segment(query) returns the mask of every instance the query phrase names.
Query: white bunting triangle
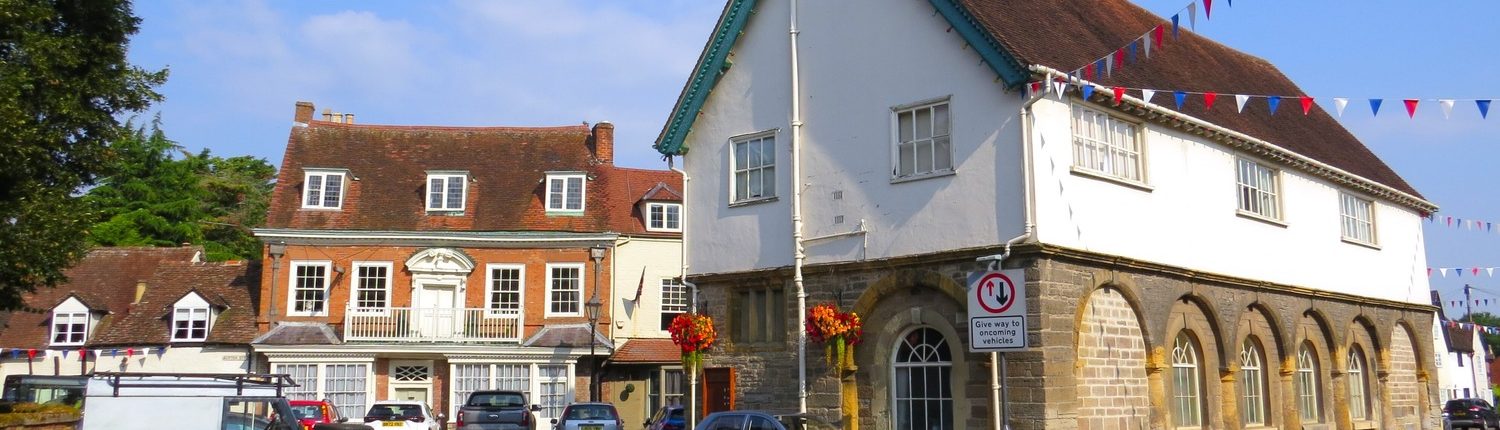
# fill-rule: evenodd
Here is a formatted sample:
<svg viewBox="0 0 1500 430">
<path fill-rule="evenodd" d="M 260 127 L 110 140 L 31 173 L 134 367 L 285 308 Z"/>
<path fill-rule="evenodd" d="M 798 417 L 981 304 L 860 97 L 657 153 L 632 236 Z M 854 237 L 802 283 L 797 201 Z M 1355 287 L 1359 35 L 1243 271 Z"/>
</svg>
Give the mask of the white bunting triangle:
<svg viewBox="0 0 1500 430">
<path fill-rule="evenodd" d="M 1054 80 L 1053 85 L 1054 92 L 1060 101 L 1063 98 L 1068 84 L 1065 80 Z"/>
<path fill-rule="evenodd" d="M 1147 89 L 1142 89 L 1142 98 L 1144 102 L 1150 104 L 1153 97 L 1156 92 L 1155 90 Z"/>
<path fill-rule="evenodd" d="M 1236 94 L 1235 98 L 1237 106 L 1237 112 L 1242 113 L 1244 107 L 1249 99 L 1249 95 L 1244 95 Z"/>
<path fill-rule="evenodd" d="M 1441 277 L 1446 278 L 1446 275 L 1449 269 L 1447 268 L 1439 268 L 1439 272 Z"/>
<path fill-rule="evenodd" d="M 1486 268 L 1487 276 L 1493 277 L 1494 272 L 1495 268 L 1493 267 L 1488 267 L 1490 268 Z"/>
<path fill-rule="evenodd" d="M 1112 76 L 1114 64 L 1113 56 L 1112 54 L 1102 58 L 1106 66 L 1106 76 Z"/>
<path fill-rule="evenodd" d="M 1197 6 L 1196 2 L 1188 4 L 1189 18 L 1190 28 L 1196 31 L 1196 18 Z"/>
<path fill-rule="evenodd" d="M 1150 58 L 1151 54 L 1152 44 L 1152 34 L 1149 30 L 1143 37 L 1144 42 L 1142 45 L 1144 48 L 1144 53 L 1146 58 Z"/>
<path fill-rule="evenodd" d="M 1455 101 L 1451 99 L 1444 99 L 1439 101 L 1444 114 L 1446 120 L 1451 117 L 1451 114 Z"/>
<path fill-rule="evenodd" d="M 1341 117 L 1343 112 L 1348 104 L 1348 98 L 1334 98 L 1335 103 L 1338 116 Z"/>
</svg>

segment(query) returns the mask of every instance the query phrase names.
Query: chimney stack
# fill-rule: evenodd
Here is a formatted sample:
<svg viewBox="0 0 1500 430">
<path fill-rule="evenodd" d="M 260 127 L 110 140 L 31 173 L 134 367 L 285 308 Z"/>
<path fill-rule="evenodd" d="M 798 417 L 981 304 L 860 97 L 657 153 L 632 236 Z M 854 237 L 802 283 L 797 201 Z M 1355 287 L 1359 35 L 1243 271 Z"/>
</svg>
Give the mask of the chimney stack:
<svg viewBox="0 0 1500 430">
<path fill-rule="evenodd" d="M 294 121 L 298 123 L 305 124 L 309 123 L 313 118 L 313 114 L 315 110 L 313 103 L 305 101 L 299 101 L 295 103 L 295 108 Z"/>
<path fill-rule="evenodd" d="M 347 124 L 354 124 L 355 122 L 355 114 L 353 113 L 347 113 L 345 114 L 344 123 Z"/>
<path fill-rule="evenodd" d="M 333 115 L 330 108 L 325 108 L 322 112 L 323 121 L 328 122 L 333 122 Z"/>
<path fill-rule="evenodd" d="M 592 140 L 595 158 L 602 163 L 613 165 L 613 142 L 614 128 L 613 124 L 608 121 L 601 121 L 593 127 Z"/>
<path fill-rule="evenodd" d="M 147 290 L 147 283 L 143 281 L 138 281 L 135 292 L 134 299 L 132 304 L 139 304 Z"/>
</svg>

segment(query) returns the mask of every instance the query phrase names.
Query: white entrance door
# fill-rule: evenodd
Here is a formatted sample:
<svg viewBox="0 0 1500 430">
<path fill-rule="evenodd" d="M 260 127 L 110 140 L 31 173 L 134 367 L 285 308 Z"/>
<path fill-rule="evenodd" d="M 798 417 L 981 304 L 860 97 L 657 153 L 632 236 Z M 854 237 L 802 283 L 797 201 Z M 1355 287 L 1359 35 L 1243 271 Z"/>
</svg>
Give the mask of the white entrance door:
<svg viewBox="0 0 1500 430">
<path fill-rule="evenodd" d="M 414 312 L 418 320 L 416 325 L 423 337 L 434 338 L 448 338 L 454 335 L 459 322 L 458 314 L 459 310 L 455 309 L 456 286 L 452 284 L 423 284 L 419 290 L 417 304 L 421 307 Z"/>
</svg>

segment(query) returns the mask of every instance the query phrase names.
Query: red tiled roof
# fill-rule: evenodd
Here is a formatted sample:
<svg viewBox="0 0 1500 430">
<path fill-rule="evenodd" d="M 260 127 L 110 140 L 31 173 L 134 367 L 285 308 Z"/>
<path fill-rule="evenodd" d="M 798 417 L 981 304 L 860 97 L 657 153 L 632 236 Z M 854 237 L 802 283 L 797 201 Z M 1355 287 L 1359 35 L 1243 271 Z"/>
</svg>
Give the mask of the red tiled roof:
<svg viewBox="0 0 1500 430">
<path fill-rule="evenodd" d="M 621 168 L 612 165 L 613 131 L 602 133 L 585 125 L 553 127 L 461 127 L 372 125 L 312 121 L 292 129 L 268 215 L 267 226 L 273 228 L 396 231 L 527 231 L 647 233 L 635 204 L 639 197 L 659 181 L 680 188 L 682 179 L 675 172 Z M 428 214 L 423 203 L 427 172 L 436 170 L 467 171 L 470 183 L 462 215 Z M 548 171 L 574 171 L 587 173 L 585 215 L 546 215 L 544 208 L 546 185 L 544 179 Z M 305 168 L 347 169 L 342 210 L 304 210 L 300 208 Z M 606 156 L 595 155 L 596 145 Z"/>
<path fill-rule="evenodd" d="M 218 314 L 204 343 L 221 344 L 247 344 L 257 336 L 255 297 L 258 293 L 260 272 L 255 264 L 219 263 L 163 262 L 147 282 L 147 292 L 139 303 L 132 308 L 119 314 L 114 323 L 100 331 L 89 341 L 89 345 L 107 346 L 118 345 L 165 344 L 170 343 L 171 316 L 175 302 L 193 291 L 217 308 Z"/>
<path fill-rule="evenodd" d="M 1098 84 L 1166 90 L 1213 91 L 1226 96 L 1209 111 L 1200 96 L 1192 96 L 1182 112 L 1268 142 L 1414 196 L 1421 195 L 1319 106 L 1304 117 L 1294 96 L 1305 94 L 1272 64 L 1190 32 L 1184 24 L 1179 40 L 1168 39 L 1162 49 L 1153 49 L 1151 58 L 1115 71 L 1111 77 L 1095 76 Z M 1045 0 L 957 0 L 984 28 L 1023 64 L 1039 64 L 1065 71 L 1076 69 L 1125 45 L 1165 20 L 1126 0 L 1095 0 L 1073 1 Z M 1273 116 L 1264 100 L 1248 104 L 1242 113 L 1237 113 L 1231 94 L 1290 96 Z M 1170 93 L 1158 94 L 1157 104 L 1171 108 Z"/>
<path fill-rule="evenodd" d="M 609 360 L 615 363 L 675 363 L 681 360 L 680 349 L 669 339 L 642 338 L 628 340 Z"/>
<path fill-rule="evenodd" d="M 43 288 L 26 295 L 23 300 L 31 310 L 11 312 L 2 319 L 6 324 L 0 334 L 0 348 L 46 348 L 49 344 L 51 309 L 70 295 L 75 295 L 97 312 L 108 312 L 94 329 L 96 335 L 105 331 L 122 315 L 134 298 L 136 284 L 141 281 L 149 281 L 158 267 L 168 262 L 189 262 L 202 250 L 198 247 L 157 248 L 153 247 L 117 247 L 113 248 L 95 248 L 76 264 L 65 272 L 69 281 L 54 288 Z M 152 292 L 148 286 L 148 296 Z"/>
</svg>

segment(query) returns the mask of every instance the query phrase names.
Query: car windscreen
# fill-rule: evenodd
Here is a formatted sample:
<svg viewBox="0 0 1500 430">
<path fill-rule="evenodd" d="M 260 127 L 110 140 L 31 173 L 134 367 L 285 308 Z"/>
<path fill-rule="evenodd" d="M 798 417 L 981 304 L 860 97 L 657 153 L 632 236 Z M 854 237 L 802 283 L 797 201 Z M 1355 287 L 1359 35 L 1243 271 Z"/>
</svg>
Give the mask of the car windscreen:
<svg viewBox="0 0 1500 430">
<path fill-rule="evenodd" d="M 524 406 L 525 402 L 523 395 L 512 393 L 477 393 L 471 395 L 466 405 L 468 406 L 491 407 L 517 407 Z"/>
<path fill-rule="evenodd" d="M 323 418 L 322 413 L 322 408 L 318 405 L 293 405 L 291 407 L 295 415 L 299 419 L 309 419 L 320 420 Z"/>
<path fill-rule="evenodd" d="M 617 420 L 618 416 L 614 408 L 606 405 L 575 405 L 568 408 L 566 413 L 565 418 L 571 420 Z"/>
<path fill-rule="evenodd" d="M 422 417 L 421 407 L 416 405 L 395 405 L 387 404 L 385 405 L 376 405 L 371 408 L 365 417 L 374 418 L 414 417 Z"/>
</svg>

